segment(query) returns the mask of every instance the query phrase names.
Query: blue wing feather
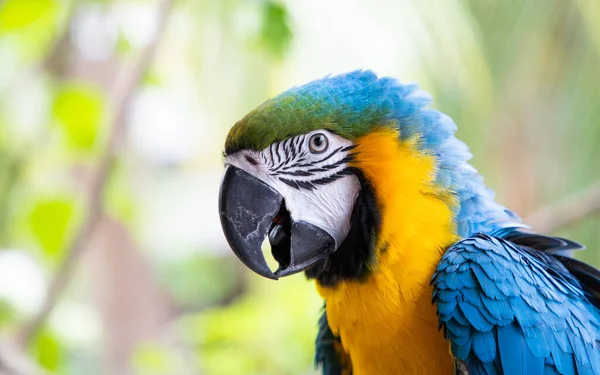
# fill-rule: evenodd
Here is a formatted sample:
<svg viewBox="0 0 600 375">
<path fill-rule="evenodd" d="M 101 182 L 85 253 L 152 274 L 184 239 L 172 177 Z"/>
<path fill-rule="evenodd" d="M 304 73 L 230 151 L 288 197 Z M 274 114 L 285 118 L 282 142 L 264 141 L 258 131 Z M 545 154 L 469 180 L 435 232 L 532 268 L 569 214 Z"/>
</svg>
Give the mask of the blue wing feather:
<svg viewBox="0 0 600 375">
<path fill-rule="evenodd" d="M 446 252 L 433 276 L 434 300 L 437 306 L 440 323 L 451 343 L 453 355 L 465 363 L 472 375 L 486 374 L 535 375 L 561 374 L 566 375 L 600 375 L 600 310 L 594 305 L 599 302 L 569 271 L 559 260 L 550 254 L 561 251 L 560 246 L 576 249 L 575 243 L 567 240 L 541 236 L 528 237 L 523 233 L 511 235 L 519 245 L 499 237 L 477 234 L 454 245 Z M 577 265 L 587 275 L 594 272 Z"/>
</svg>

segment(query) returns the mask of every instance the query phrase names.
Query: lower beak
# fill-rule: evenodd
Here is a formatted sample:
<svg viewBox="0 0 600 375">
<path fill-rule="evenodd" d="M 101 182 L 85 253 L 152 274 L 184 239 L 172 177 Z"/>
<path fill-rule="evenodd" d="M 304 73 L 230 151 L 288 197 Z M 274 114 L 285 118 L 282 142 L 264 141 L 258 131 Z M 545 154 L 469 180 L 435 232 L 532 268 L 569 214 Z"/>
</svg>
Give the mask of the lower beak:
<svg viewBox="0 0 600 375">
<path fill-rule="evenodd" d="M 303 271 L 335 250 L 335 241 L 329 234 L 320 228 L 304 221 L 294 222 L 285 209 L 283 197 L 274 189 L 267 184 L 236 167 L 227 165 L 220 188 L 219 209 L 221 224 L 226 238 L 234 253 L 248 268 L 262 276 L 273 279 Z M 276 272 L 272 272 L 268 266 L 262 252 L 261 246 L 268 233 L 273 255 L 280 265 Z M 284 225 L 279 225 L 282 220 L 289 221 Z"/>
</svg>

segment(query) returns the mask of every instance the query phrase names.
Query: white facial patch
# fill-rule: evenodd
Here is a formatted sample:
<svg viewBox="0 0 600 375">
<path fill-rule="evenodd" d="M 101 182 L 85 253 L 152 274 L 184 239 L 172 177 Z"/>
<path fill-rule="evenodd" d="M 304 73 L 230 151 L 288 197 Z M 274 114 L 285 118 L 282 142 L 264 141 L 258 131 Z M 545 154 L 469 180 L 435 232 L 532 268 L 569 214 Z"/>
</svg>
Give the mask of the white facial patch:
<svg viewBox="0 0 600 375">
<path fill-rule="evenodd" d="M 319 227 L 332 236 L 336 242 L 336 250 L 350 231 L 350 220 L 355 201 L 361 189 L 359 179 L 348 166 L 354 146 L 352 142 L 325 130 L 320 130 L 293 137 L 281 142 L 275 143 L 260 151 L 243 150 L 225 157 L 225 163 L 237 167 L 264 182 L 279 192 L 284 198 L 286 207 L 293 221 L 304 221 Z"/>
</svg>

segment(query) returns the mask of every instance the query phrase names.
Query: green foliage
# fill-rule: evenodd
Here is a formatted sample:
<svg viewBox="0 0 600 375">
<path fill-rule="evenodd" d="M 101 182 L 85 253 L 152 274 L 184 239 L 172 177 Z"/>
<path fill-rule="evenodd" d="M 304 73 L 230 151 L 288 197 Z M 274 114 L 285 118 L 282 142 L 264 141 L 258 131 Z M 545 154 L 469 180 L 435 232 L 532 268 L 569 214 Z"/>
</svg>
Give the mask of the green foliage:
<svg viewBox="0 0 600 375">
<path fill-rule="evenodd" d="M 78 83 L 69 83 L 59 88 L 56 92 L 53 105 L 53 114 L 60 127 L 68 143 L 74 150 L 81 151 L 88 151 L 92 150 L 97 140 L 100 128 L 106 108 L 103 94 L 96 88 L 88 84 Z"/>
<path fill-rule="evenodd" d="M 145 342 L 138 346 L 132 358 L 133 367 L 136 374 L 145 375 L 161 375 L 174 374 L 176 366 L 173 362 L 173 360 L 169 354 L 168 349 L 158 344 L 151 342 Z"/>
<path fill-rule="evenodd" d="M 32 234 L 42 248 L 44 256 L 47 260 L 53 263 L 61 259 L 63 253 L 65 242 L 69 236 L 74 214 L 74 203 L 71 199 L 56 197 L 49 198 L 40 198 L 33 206 L 28 216 L 28 221 Z"/>
<path fill-rule="evenodd" d="M 30 354 L 36 361 L 40 365 L 47 370 L 58 374 L 63 367 L 64 361 L 64 355 L 62 346 L 58 339 L 48 330 L 42 330 L 34 339 L 30 345 L 29 350 Z"/>
<path fill-rule="evenodd" d="M 259 38 L 260 42 L 273 57 L 277 59 L 281 59 L 289 47 L 292 39 L 292 32 L 289 23 L 289 15 L 285 6 L 281 3 L 269 0 L 265 2 L 262 8 L 262 23 Z"/>
<path fill-rule="evenodd" d="M 164 263 L 159 271 L 164 283 L 180 306 L 192 309 L 205 308 L 219 302 L 223 297 L 235 292 L 236 286 L 240 284 L 239 266 L 234 259 L 221 257 L 214 257 L 203 255 L 197 255 L 188 258 Z"/>
<path fill-rule="evenodd" d="M 54 0 L 5 0 L 0 9 L 0 32 L 13 32 L 29 26 L 45 18 L 52 17 L 58 12 L 58 3 Z"/>
<path fill-rule="evenodd" d="M 59 27 L 59 22 L 61 10 L 61 5 L 58 0 L 4 0 L 0 5 L 0 37 L 10 37 L 21 56 L 27 60 L 33 60 L 41 58 L 51 44 Z"/>
<path fill-rule="evenodd" d="M 160 87 L 162 83 L 163 84 L 162 80 L 160 76 L 157 72 L 150 68 L 146 73 L 143 78 L 143 85 L 147 87 L 149 86 L 152 87 Z"/>
<path fill-rule="evenodd" d="M 9 302 L 4 299 L 0 298 L 0 330 L 4 329 L 8 327 L 16 321 L 18 316 L 17 312 L 14 308 Z"/>
<path fill-rule="evenodd" d="M 126 55 L 131 52 L 133 48 L 130 41 L 128 40 L 126 36 L 123 32 L 119 32 L 117 37 L 116 48 L 117 52 L 122 55 Z"/>
<path fill-rule="evenodd" d="M 13 191 L 18 183 L 18 179 L 23 162 L 11 153 L 12 150 L 2 149 L 0 145 L 0 242 L 5 241 L 8 233 L 10 224 L 9 219 L 11 215 L 11 208 Z"/>
<path fill-rule="evenodd" d="M 270 280 L 258 280 L 252 291 L 227 307 L 210 309 L 197 315 L 182 319 L 181 324 L 181 333 L 195 344 L 202 368 L 207 375 L 232 375 L 237 374 L 260 375 L 295 374 L 311 371 L 313 367 L 313 350 L 317 329 L 317 322 L 322 304 L 313 287 L 301 276 L 276 283 Z"/>
</svg>

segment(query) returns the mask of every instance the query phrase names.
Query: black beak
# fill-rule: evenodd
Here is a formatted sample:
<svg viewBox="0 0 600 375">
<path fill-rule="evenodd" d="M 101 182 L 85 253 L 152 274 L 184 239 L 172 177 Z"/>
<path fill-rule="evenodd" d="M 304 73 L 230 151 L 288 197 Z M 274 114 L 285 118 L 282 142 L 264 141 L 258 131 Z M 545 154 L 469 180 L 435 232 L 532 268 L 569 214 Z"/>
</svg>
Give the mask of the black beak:
<svg viewBox="0 0 600 375">
<path fill-rule="evenodd" d="M 303 221 L 293 222 L 285 206 L 283 197 L 274 189 L 267 184 L 234 166 L 227 165 L 220 188 L 219 207 L 221 223 L 225 236 L 234 253 L 248 268 L 262 276 L 273 279 L 303 271 L 335 250 L 335 240 L 323 230 L 309 223 Z M 268 266 L 261 250 L 261 246 L 268 233 L 273 255 L 280 265 L 276 272 L 272 272 Z"/>
</svg>

